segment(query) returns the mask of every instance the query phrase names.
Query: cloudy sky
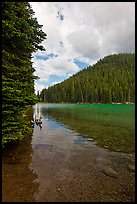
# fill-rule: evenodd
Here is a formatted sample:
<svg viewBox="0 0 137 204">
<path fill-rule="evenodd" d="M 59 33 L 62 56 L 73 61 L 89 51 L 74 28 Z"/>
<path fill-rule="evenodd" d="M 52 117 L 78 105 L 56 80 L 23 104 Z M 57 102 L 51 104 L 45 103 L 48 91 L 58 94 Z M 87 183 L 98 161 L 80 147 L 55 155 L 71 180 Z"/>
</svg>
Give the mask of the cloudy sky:
<svg viewBox="0 0 137 204">
<path fill-rule="evenodd" d="M 64 80 L 87 66 L 95 64 L 99 59 L 111 54 L 125 52 L 134 52 L 135 48 L 135 2 L 30 2 L 31 5 L 39 24 L 43 25 L 43 30 L 47 35 L 47 39 L 41 43 L 45 47 L 46 51 L 39 51 L 33 54 L 33 66 L 36 70 L 35 74 L 41 78 L 35 82 L 35 91 L 41 91 L 43 88 L 51 86 Z"/>
</svg>

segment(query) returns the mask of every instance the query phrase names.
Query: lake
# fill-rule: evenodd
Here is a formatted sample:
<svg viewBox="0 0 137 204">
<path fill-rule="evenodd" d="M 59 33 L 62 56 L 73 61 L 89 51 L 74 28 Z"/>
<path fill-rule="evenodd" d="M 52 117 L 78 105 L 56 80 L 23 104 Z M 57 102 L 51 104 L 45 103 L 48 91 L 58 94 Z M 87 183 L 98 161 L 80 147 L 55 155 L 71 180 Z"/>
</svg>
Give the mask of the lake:
<svg viewBox="0 0 137 204">
<path fill-rule="evenodd" d="M 14 202 L 33 202 L 64 201 L 73 202 L 77 201 L 102 202 L 112 201 L 127 202 L 135 201 L 135 104 L 51 104 L 41 103 L 33 106 L 33 113 L 31 110 L 32 117 L 42 114 L 42 127 L 35 124 L 32 135 L 28 136 L 17 144 L 8 145 L 3 151 L 2 164 L 2 196 L 3 201 Z"/>
</svg>

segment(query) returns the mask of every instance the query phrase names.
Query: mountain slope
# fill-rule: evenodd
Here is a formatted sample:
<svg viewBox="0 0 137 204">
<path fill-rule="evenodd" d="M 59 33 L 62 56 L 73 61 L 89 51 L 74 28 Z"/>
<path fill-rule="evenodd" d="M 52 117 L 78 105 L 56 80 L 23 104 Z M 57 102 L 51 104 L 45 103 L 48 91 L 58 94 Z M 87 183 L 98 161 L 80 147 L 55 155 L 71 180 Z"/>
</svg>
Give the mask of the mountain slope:
<svg viewBox="0 0 137 204">
<path fill-rule="evenodd" d="M 124 102 L 128 101 L 133 102 L 135 101 L 135 54 L 127 53 L 121 54 L 116 54 L 104 57 L 104 58 L 99 60 L 95 65 L 88 67 L 72 76 L 66 80 L 47 89 L 43 89 L 40 96 L 41 96 L 42 101 L 47 102 L 54 102 L 58 103 L 62 102 L 75 103 L 79 102 L 86 103 L 103 103 L 120 102 Z"/>
</svg>

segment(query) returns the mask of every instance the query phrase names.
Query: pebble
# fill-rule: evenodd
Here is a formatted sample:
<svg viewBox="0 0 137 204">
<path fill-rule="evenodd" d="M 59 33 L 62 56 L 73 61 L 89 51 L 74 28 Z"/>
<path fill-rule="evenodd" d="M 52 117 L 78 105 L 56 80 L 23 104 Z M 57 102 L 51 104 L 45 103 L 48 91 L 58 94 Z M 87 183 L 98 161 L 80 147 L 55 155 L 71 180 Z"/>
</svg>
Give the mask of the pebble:
<svg viewBox="0 0 137 204">
<path fill-rule="evenodd" d="M 92 138 L 88 138 L 87 141 L 93 141 L 93 139 Z"/>
<path fill-rule="evenodd" d="M 116 152 L 121 152 L 121 150 L 119 149 L 117 149 Z"/>
</svg>

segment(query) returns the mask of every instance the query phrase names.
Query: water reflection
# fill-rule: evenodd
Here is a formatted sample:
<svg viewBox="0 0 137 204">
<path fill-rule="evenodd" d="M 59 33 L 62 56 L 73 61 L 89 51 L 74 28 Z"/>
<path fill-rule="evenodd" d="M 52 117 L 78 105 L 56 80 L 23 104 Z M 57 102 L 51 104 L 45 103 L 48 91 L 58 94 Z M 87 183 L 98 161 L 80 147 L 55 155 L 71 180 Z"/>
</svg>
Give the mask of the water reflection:
<svg viewBox="0 0 137 204">
<path fill-rule="evenodd" d="M 55 120 L 60 123 L 64 125 L 70 129 L 70 128 L 83 135 L 91 138 L 98 143 L 98 146 L 102 147 L 106 147 L 113 151 L 119 151 L 127 153 L 135 152 L 135 134 L 134 105 L 128 106 L 123 105 L 119 106 L 113 106 L 113 104 L 90 104 L 86 105 L 76 104 L 46 104 L 44 109 L 44 103 L 41 107 L 43 114 L 47 115 Z"/>
<path fill-rule="evenodd" d="M 34 122 L 33 135 L 29 135 L 22 141 L 17 144 L 10 145 L 3 151 L 2 164 L 2 201 L 13 202 L 46 202 L 50 201 L 57 202 L 66 201 L 74 202 L 78 201 L 101 202 L 113 201 L 118 202 L 135 202 L 135 161 L 134 154 L 128 154 L 115 152 L 111 152 L 106 149 L 99 147 L 93 133 L 95 123 L 91 122 L 91 128 L 90 128 L 83 113 L 77 113 L 81 111 L 75 111 L 70 108 L 64 110 L 62 105 L 59 112 L 57 105 L 38 104 L 32 108 L 35 110 L 30 112 L 27 120 L 35 120 L 35 115 L 42 116 L 42 128 Z M 87 130 L 90 130 L 91 137 L 88 139 L 89 133 Z M 76 115 L 80 116 L 76 119 Z M 82 115 L 85 119 L 82 119 Z"/>
<path fill-rule="evenodd" d="M 33 202 L 35 201 L 34 194 L 37 190 L 38 186 L 38 183 L 34 183 L 34 179 L 35 181 L 37 177 L 37 175 L 31 168 L 30 170 L 30 165 L 32 158 L 32 145 L 31 147 L 32 134 L 25 136 L 24 140 L 14 144 L 10 144 L 6 147 L 5 148 L 2 153 L 2 201 L 5 202 Z M 33 109 L 29 109 L 28 114 L 27 112 L 26 120 L 30 121 L 32 119 Z"/>
<path fill-rule="evenodd" d="M 61 123 L 59 117 L 59 113 L 57 114 L 56 110 L 45 104 L 37 104 L 34 108 L 34 114 L 42 114 L 42 129 L 35 125 L 33 134 L 32 145 L 32 160 L 30 167 L 37 175 L 36 181 L 39 185 L 38 189 L 35 193 L 35 198 L 37 202 L 58 201 L 130 201 L 134 201 L 134 172 L 132 175 L 128 168 L 129 163 L 135 164 L 133 155 L 128 155 L 124 154 L 124 156 L 120 153 L 110 152 L 102 148 L 99 148 L 94 140 L 86 138 L 84 134 L 79 134 L 75 128 L 70 129 L 67 123 Z M 74 123 L 73 118 L 68 119 Z"/>
</svg>

